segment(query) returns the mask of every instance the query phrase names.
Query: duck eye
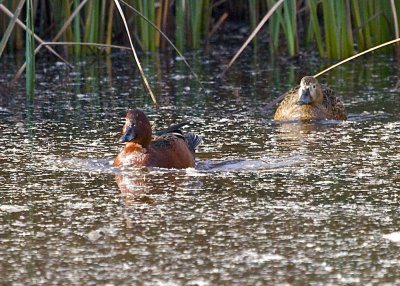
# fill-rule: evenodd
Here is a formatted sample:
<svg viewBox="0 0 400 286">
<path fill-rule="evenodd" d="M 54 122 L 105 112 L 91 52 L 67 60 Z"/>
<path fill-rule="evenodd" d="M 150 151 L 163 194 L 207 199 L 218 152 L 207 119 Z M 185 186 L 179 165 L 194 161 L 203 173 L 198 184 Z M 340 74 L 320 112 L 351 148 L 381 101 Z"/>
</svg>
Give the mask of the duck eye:
<svg viewBox="0 0 400 286">
<path fill-rule="evenodd" d="M 316 87 L 315 83 L 312 87 L 313 87 L 314 90 Z"/>
</svg>

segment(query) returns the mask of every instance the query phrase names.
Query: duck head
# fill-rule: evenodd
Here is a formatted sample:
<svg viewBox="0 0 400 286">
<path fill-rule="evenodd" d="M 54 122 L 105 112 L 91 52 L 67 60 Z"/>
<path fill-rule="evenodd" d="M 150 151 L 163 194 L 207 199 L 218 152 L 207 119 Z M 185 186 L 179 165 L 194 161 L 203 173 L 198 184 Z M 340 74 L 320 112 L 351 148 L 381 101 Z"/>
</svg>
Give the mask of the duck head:
<svg viewBox="0 0 400 286">
<path fill-rule="evenodd" d="M 144 112 L 138 109 L 134 109 L 128 111 L 125 118 L 125 123 L 123 127 L 122 134 L 120 141 L 122 143 L 126 143 L 130 142 L 138 144 L 145 148 L 150 144 L 152 137 L 152 132 L 150 123 L 147 117 Z"/>
<path fill-rule="evenodd" d="M 300 83 L 300 87 L 298 90 L 298 98 L 297 105 L 309 105 L 318 104 L 322 103 L 323 99 L 323 94 L 322 89 L 316 78 L 315 78 L 311 76 L 307 76 L 302 78 Z"/>
</svg>

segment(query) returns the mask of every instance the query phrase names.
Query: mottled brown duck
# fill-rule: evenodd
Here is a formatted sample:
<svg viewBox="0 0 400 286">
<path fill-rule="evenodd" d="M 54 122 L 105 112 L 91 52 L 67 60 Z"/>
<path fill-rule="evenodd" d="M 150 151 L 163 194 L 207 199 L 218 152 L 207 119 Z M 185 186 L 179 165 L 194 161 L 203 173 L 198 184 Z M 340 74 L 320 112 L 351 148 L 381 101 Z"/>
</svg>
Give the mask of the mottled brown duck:
<svg viewBox="0 0 400 286">
<path fill-rule="evenodd" d="M 300 85 L 289 90 L 275 112 L 274 120 L 300 120 L 304 121 L 313 120 L 346 120 L 348 117 L 343 104 L 331 89 L 321 86 L 317 80 L 317 79 L 311 76 L 306 76 L 301 79 Z"/>
</svg>

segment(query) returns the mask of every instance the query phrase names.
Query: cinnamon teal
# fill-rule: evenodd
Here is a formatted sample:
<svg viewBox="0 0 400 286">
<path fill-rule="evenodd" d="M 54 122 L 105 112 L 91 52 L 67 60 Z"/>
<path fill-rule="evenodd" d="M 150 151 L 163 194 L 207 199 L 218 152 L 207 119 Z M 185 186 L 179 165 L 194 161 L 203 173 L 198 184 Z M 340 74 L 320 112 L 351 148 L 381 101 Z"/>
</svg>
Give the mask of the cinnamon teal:
<svg viewBox="0 0 400 286">
<path fill-rule="evenodd" d="M 185 123 L 175 125 L 157 132 L 153 139 L 151 126 L 147 117 L 144 112 L 138 109 L 128 110 L 123 128 L 123 134 L 120 140 L 121 143 L 125 143 L 124 147 L 115 159 L 113 163 L 113 167 L 126 166 L 141 166 L 150 167 L 173 168 L 185 168 L 194 167 L 195 163 L 195 150 L 201 142 L 201 137 L 192 133 L 188 133 L 184 134 L 180 129 Z"/>
</svg>

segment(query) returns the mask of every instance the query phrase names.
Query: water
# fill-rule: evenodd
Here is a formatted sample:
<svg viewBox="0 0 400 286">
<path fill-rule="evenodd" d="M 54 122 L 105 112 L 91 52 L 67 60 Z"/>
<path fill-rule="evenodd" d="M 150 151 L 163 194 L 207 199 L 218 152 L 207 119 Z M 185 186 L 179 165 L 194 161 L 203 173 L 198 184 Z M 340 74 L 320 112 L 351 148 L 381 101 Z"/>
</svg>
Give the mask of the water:
<svg viewBox="0 0 400 286">
<path fill-rule="evenodd" d="M 145 93 L 128 54 L 116 54 L 110 60 L 88 59 L 77 64 L 73 72 L 63 65 L 41 58 L 37 62 L 38 73 L 35 101 L 26 102 L 22 88 L 1 97 L 0 116 L 0 257 L 0 284 L 29 285 L 296 285 L 400 284 L 399 230 L 400 170 L 400 125 L 397 83 L 400 70 L 389 56 L 378 56 L 348 64 L 320 78 L 342 96 L 350 116 L 348 122 L 280 123 L 272 121 L 273 111 L 263 108 L 267 103 L 295 84 L 306 73 L 315 73 L 330 64 L 312 59 L 273 63 L 248 56 L 243 57 L 220 83 L 215 77 L 231 53 L 219 51 L 209 56 L 193 55 L 190 60 L 204 82 L 205 90 L 201 91 L 181 62 L 173 62 L 168 55 L 143 59 L 143 63 L 162 108 L 156 111 Z M 156 130 L 181 121 L 191 121 L 190 130 L 204 136 L 195 169 L 173 170 L 129 168 L 123 170 L 110 167 L 110 162 L 120 149 L 118 141 L 125 110 L 133 107 L 144 108 Z M 0 82 L 8 81 L 17 67 L 15 58 L 2 58 Z"/>
</svg>

